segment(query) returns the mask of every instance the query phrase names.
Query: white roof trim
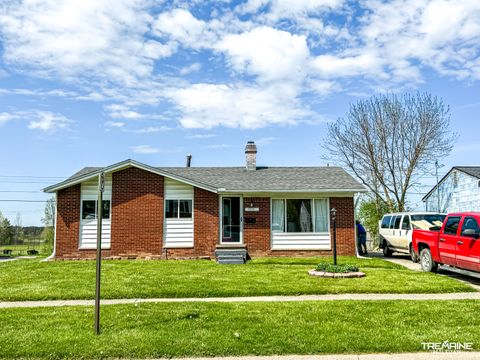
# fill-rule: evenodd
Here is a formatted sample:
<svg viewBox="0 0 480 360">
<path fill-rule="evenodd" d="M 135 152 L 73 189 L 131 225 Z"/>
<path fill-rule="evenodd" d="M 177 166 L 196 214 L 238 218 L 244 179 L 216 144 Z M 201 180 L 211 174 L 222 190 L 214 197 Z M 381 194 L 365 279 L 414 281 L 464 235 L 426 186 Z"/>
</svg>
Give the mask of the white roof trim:
<svg viewBox="0 0 480 360">
<path fill-rule="evenodd" d="M 42 191 L 49 193 L 53 193 L 59 190 L 78 184 L 95 177 L 102 172 L 109 173 L 121 170 L 130 167 L 134 167 L 160 175 L 175 180 L 212 192 L 217 193 L 217 189 L 206 184 L 201 183 L 170 173 L 130 159 L 114 164 L 71 179 L 66 180 L 57 184 L 44 188 Z"/>
</svg>

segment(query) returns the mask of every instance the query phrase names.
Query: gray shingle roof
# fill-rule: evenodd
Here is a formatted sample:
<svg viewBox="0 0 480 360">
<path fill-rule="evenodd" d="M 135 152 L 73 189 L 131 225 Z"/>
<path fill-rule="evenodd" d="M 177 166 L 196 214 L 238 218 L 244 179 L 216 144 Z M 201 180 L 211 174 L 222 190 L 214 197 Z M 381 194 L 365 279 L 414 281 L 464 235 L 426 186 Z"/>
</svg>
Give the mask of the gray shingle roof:
<svg viewBox="0 0 480 360">
<path fill-rule="evenodd" d="M 328 190 L 339 191 L 365 191 L 364 187 L 343 169 L 339 167 L 258 167 L 256 171 L 249 171 L 242 167 L 157 167 L 157 169 L 189 180 L 215 188 L 219 191 L 242 191 L 246 192 L 273 191 L 324 191 Z M 74 174 L 69 179 L 83 176 L 101 169 L 101 167 L 86 167 Z"/>
<path fill-rule="evenodd" d="M 478 166 L 455 166 L 454 168 L 459 170 L 467 174 L 477 178 L 480 179 L 480 167 Z"/>
<path fill-rule="evenodd" d="M 249 171 L 242 167 L 193 167 L 189 168 L 183 167 L 179 168 L 163 167 L 158 169 L 160 169 L 173 174 L 215 187 L 221 191 L 277 191 L 281 190 L 290 191 L 339 190 L 352 190 L 365 191 L 364 187 L 357 182 L 354 178 L 341 168 L 337 167 L 259 167 L 254 171 Z"/>
<path fill-rule="evenodd" d="M 98 170 L 102 169 L 102 167 L 84 167 L 84 168 L 80 170 L 68 178 L 69 179 L 71 179 L 85 175 L 86 175 L 89 173 L 94 172 Z"/>
</svg>

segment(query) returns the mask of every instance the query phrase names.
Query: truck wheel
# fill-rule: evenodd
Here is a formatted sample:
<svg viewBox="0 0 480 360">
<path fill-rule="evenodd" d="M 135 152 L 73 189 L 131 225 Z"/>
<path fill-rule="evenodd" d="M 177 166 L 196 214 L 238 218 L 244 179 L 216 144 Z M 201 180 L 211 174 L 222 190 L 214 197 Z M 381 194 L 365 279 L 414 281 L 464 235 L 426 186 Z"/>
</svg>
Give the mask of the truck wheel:
<svg viewBox="0 0 480 360">
<path fill-rule="evenodd" d="M 420 264 L 423 271 L 428 272 L 436 272 L 438 267 L 438 265 L 433 259 L 430 250 L 427 248 L 425 248 L 421 251 L 420 256 Z"/>
<path fill-rule="evenodd" d="M 416 255 L 412 245 L 410 245 L 409 249 L 410 255 L 412 262 L 417 263 L 419 260 L 417 255 Z"/>
<path fill-rule="evenodd" d="M 393 250 L 389 249 L 388 244 L 386 241 L 384 241 L 383 246 L 383 253 L 384 257 L 391 257 L 393 252 L 391 251 Z"/>
</svg>

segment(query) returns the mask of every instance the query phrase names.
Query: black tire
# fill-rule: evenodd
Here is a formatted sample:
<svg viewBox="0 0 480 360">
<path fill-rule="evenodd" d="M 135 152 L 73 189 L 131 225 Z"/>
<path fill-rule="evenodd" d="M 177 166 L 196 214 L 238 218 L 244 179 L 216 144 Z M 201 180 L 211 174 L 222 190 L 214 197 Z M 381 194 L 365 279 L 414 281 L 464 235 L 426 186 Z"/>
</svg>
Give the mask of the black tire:
<svg viewBox="0 0 480 360">
<path fill-rule="evenodd" d="M 391 257 L 393 252 L 388 246 L 388 243 L 385 241 L 384 240 L 383 247 L 383 253 L 384 257 Z"/>
<path fill-rule="evenodd" d="M 416 263 L 420 260 L 419 259 L 414 250 L 412 244 L 410 244 L 409 251 L 412 262 Z"/>
<path fill-rule="evenodd" d="M 425 248 L 421 250 L 420 255 L 420 264 L 423 271 L 428 272 L 436 272 L 438 268 L 438 265 L 433 259 L 429 248 Z"/>
</svg>

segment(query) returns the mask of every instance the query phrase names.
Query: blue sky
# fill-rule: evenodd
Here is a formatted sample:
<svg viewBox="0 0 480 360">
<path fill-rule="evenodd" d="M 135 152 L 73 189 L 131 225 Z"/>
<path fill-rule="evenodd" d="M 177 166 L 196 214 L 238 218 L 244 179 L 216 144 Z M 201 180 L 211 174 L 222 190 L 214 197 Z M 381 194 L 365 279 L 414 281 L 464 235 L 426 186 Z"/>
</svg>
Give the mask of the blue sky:
<svg viewBox="0 0 480 360">
<path fill-rule="evenodd" d="M 184 1 L 112 0 L 43 0 L 18 1 L 3 0 L 0 6 L 0 201 L 0 210 L 13 221 L 19 211 L 24 225 L 39 225 L 44 203 L 6 202 L 2 200 L 44 200 L 49 197 L 38 190 L 70 175 L 84 166 L 108 165 L 130 157 L 151 165 L 183 166 L 186 153 L 193 153 L 193 166 L 232 166 L 245 164 L 243 151 L 246 140 L 256 140 L 259 147 L 258 163 L 262 165 L 323 165 L 321 144 L 326 132 L 326 124 L 345 114 L 350 104 L 363 97 L 382 92 L 428 91 L 443 98 L 451 108 L 451 125 L 460 136 L 450 157 L 441 160 L 443 175 L 452 165 L 480 165 L 476 155 L 480 151 L 478 114 L 480 110 L 480 5 L 479 1 L 413 0 L 376 1 L 307 0 Z M 421 207 L 420 195 L 412 192 L 410 200 L 414 207 Z M 435 180 L 424 178 L 426 191 Z"/>
</svg>

